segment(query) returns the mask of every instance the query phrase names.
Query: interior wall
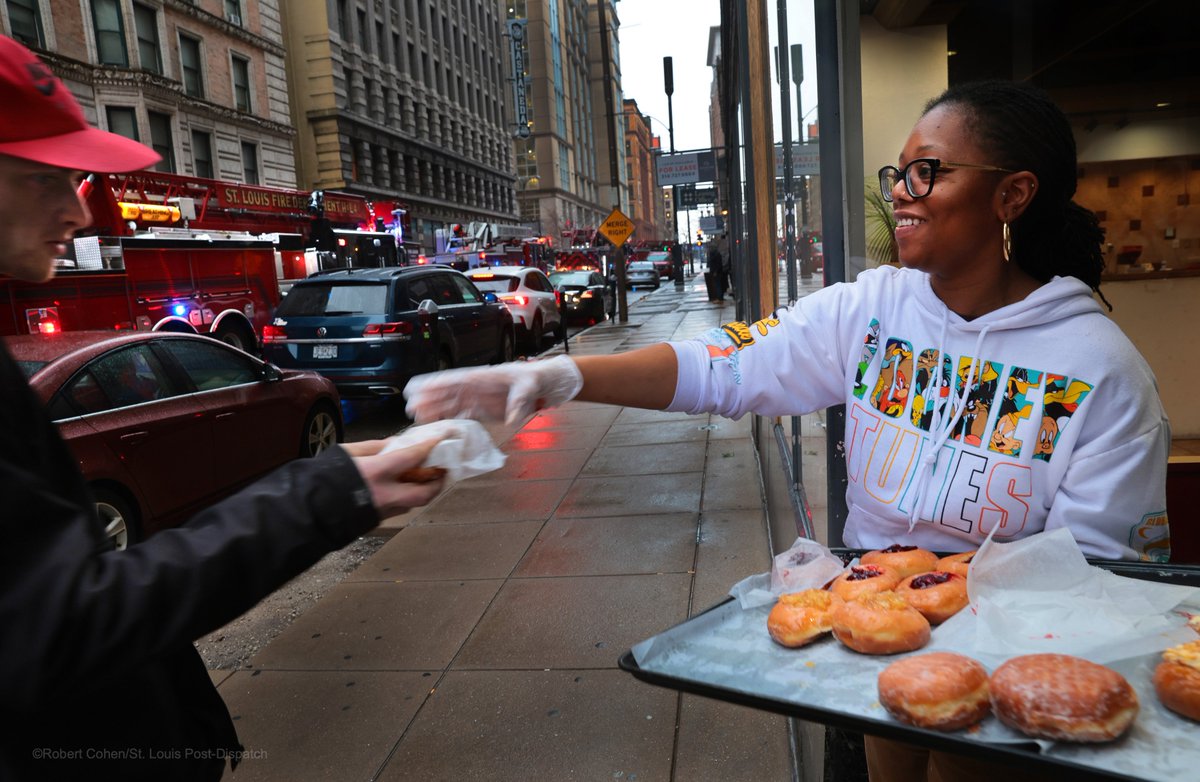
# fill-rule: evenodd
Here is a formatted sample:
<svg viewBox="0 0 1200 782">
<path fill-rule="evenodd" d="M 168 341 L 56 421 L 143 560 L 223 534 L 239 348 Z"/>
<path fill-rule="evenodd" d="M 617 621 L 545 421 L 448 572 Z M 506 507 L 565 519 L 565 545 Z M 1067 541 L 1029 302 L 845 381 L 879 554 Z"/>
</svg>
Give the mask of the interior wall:
<svg viewBox="0 0 1200 782">
<path fill-rule="evenodd" d="M 946 26 L 930 25 L 891 30 L 882 27 L 872 16 L 860 16 L 861 43 L 863 142 L 863 164 L 866 174 L 873 177 L 881 166 L 896 164 L 903 145 L 927 102 L 945 90 L 948 84 Z"/>
<path fill-rule="evenodd" d="M 1200 439 L 1200 407 L 1195 404 L 1195 390 L 1200 387 L 1200 362 L 1195 360 L 1195 310 L 1200 298 L 1200 276 L 1177 276 L 1166 278 L 1139 280 L 1110 279 L 1103 282 L 1101 289 L 1114 308 L 1110 316 L 1122 329 L 1146 359 L 1156 376 L 1161 399 L 1169 419 L 1174 439 Z"/>
<path fill-rule="evenodd" d="M 1106 270 L 1109 274 L 1154 269 L 1175 269 L 1200 268 L 1200 155 L 1081 163 L 1076 201 L 1096 213 L 1105 232 Z"/>
</svg>

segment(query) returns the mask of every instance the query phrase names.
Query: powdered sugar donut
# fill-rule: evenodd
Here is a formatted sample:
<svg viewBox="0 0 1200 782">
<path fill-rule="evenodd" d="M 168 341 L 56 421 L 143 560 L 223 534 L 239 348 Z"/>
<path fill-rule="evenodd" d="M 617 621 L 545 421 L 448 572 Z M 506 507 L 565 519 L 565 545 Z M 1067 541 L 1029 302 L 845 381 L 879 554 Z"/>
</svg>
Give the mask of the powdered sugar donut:
<svg viewBox="0 0 1200 782">
<path fill-rule="evenodd" d="M 993 710 L 1003 723 L 1032 737 L 1073 742 L 1106 742 L 1121 736 L 1134 721 L 1139 709 L 1136 693 L 1123 676 L 1109 668 L 1074 656 L 1058 654 L 1034 654 L 1011 658 L 993 672 L 989 684 Z"/>
<path fill-rule="evenodd" d="M 891 664 L 878 676 L 878 691 L 880 704 L 898 720 L 914 726 L 946 731 L 958 730 L 977 723 L 989 713 L 990 707 L 987 670 L 977 660 L 951 652 L 932 652 L 905 658 Z"/>
</svg>

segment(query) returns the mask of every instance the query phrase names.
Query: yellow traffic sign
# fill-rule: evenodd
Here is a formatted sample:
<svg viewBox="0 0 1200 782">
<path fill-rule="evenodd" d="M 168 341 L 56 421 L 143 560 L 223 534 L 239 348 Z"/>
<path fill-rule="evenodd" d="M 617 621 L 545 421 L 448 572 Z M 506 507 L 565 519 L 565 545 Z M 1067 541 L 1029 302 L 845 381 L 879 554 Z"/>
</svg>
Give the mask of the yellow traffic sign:
<svg viewBox="0 0 1200 782">
<path fill-rule="evenodd" d="M 634 225 L 631 219 L 627 217 L 618 209 L 614 208 L 599 228 L 600 233 L 604 236 L 616 247 L 620 247 L 634 231 Z"/>
</svg>

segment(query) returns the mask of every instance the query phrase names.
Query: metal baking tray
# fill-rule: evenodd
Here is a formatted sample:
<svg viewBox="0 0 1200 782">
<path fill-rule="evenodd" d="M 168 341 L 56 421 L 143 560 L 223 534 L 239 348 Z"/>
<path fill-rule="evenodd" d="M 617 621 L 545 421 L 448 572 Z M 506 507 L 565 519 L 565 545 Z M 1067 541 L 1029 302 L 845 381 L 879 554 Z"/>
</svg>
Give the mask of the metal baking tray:
<svg viewBox="0 0 1200 782">
<path fill-rule="evenodd" d="M 1200 741 L 1196 740 L 1197 725 L 1165 710 L 1154 695 L 1147 671 L 1158 659 L 1135 658 L 1110 665 L 1124 674 L 1139 692 L 1141 712 L 1131 732 L 1117 742 L 1095 745 L 1055 744 L 1047 751 L 989 718 L 984 729 L 944 733 L 907 726 L 892 719 L 874 700 L 874 677 L 897 657 L 856 655 L 829 639 L 799 650 L 779 648 L 765 633 L 766 606 L 760 611 L 741 611 L 731 598 L 635 647 L 642 649 L 661 643 L 681 652 L 658 656 L 649 667 L 640 666 L 632 648 L 618 658 L 619 667 L 647 683 L 790 716 L 845 730 L 900 740 L 926 747 L 990 758 L 1021 766 L 1086 772 L 1099 777 L 1140 782 L 1151 780 L 1175 781 L 1189 776 L 1200 764 Z M 1121 576 L 1200 587 L 1200 566 L 1088 560 Z M 833 549 L 848 562 L 863 552 L 849 549 Z M 839 693 L 848 701 L 859 700 L 853 707 L 845 707 Z M 870 681 L 869 694 L 863 694 L 864 683 Z M 1191 769 L 1180 777 L 1179 768 Z"/>
</svg>

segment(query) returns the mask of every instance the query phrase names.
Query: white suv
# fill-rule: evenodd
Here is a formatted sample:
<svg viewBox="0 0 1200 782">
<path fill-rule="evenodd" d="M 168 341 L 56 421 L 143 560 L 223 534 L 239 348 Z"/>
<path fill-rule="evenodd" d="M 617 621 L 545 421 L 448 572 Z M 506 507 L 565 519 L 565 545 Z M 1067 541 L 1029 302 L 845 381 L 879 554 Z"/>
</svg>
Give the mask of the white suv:
<svg viewBox="0 0 1200 782">
<path fill-rule="evenodd" d="M 518 334 L 522 337 L 533 353 L 540 353 L 544 347 L 545 336 L 549 334 L 560 339 L 565 336 L 559 304 L 558 294 L 545 274 L 537 268 L 518 266 L 499 266 L 474 268 L 466 274 L 483 293 L 493 292 L 508 308 L 512 315 Z"/>
</svg>

